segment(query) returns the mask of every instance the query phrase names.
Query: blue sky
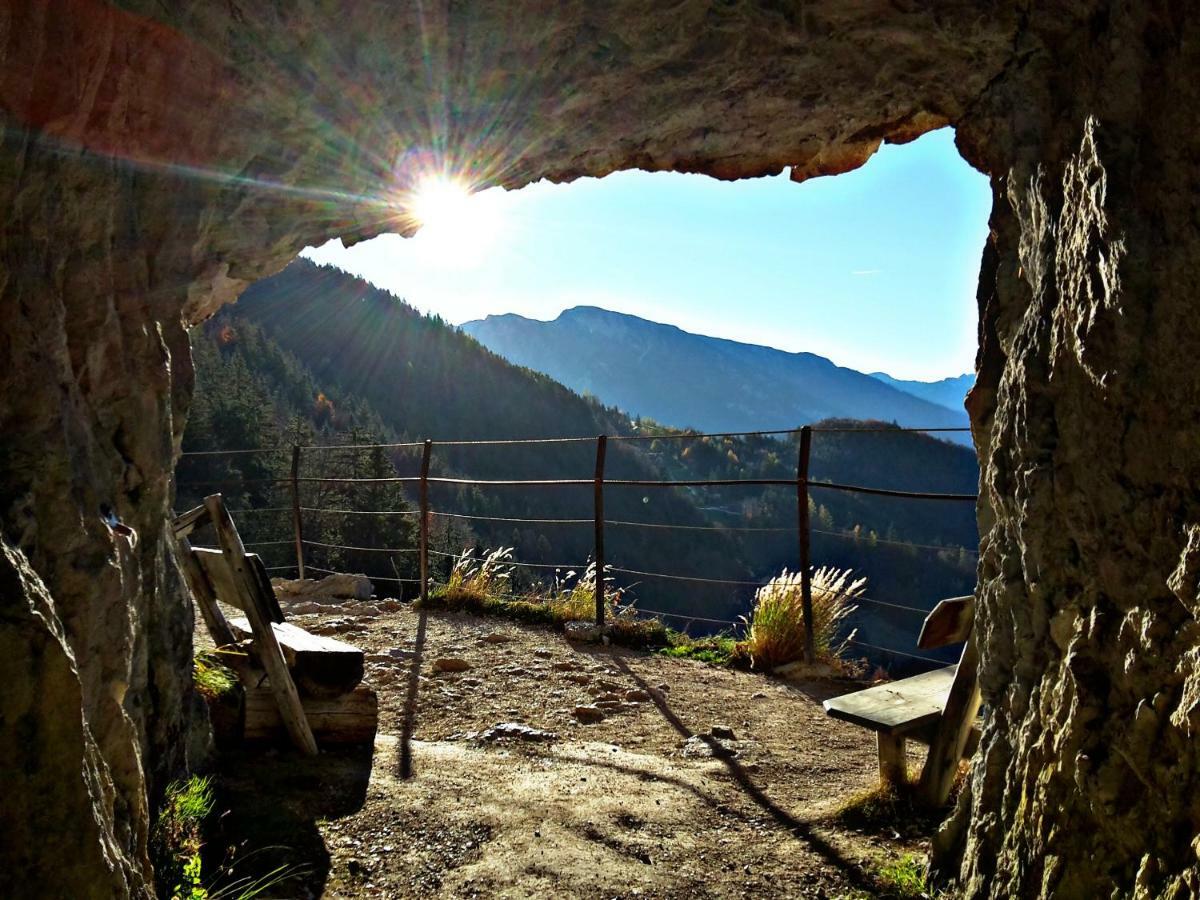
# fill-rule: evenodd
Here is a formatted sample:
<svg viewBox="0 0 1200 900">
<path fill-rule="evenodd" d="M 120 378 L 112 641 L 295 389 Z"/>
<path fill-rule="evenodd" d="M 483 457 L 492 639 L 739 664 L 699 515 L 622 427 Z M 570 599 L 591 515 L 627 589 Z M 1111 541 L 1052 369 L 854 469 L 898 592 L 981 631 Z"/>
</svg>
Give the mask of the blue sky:
<svg viewBox="0 0 1200 900">
<path fill-rule="evenodd" d="M 337 241 L 305 251 L 310 258 L 346 269 L 454 323 L 508 311 L 545 320 L 574 305 L 594 305 L 674 324 L 690 331 L 822 355 L 862 371 L 884 370 L 897 377 L 931 380 L 972 370 L 976 338 L 975 290 L 991 199 L 987 180 L 959 158 L 947 128 L 903 146 L 884 146 L 862 169 L 794 185 L 785 176 L 723 183 L 701 176 L 629 172 L 562 185 L 539 183 L 514 192 L 487 190 L 461 204 L 470 224 L 459 216 L 433 222 L 410 240 L 388 235 L 345 249 Z"/>
</svg>

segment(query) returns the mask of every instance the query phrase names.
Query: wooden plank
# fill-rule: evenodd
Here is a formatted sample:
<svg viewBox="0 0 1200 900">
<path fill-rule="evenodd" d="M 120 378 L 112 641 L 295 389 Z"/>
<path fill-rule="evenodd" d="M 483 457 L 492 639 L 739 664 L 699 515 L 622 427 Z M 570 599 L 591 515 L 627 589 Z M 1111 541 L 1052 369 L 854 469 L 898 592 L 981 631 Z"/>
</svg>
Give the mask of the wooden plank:
<svg viewBox="0 0 1200 900">
<path fill-rule="evenodd" d="M 923 624 L 916 646 L 921 649 L 933 649 L 965 641 L 972 631 L 974 612 L 974 596 L 967 596 L 941 600 L 927 616 Z"/>
<path fill-rule="evenodd" d="M 907 781 L 906 754 L 906 740 L 904 736 L 880 732 L 877 736 L 880 781 L 884 786 L 898 787 L 904 785 Z"/>
<path fill-rule="evenodd" d="M 930 746 L 936 737 L 941 718 L 920 729 L 905 732 L 904 735 L 907 740 Z M 965 747 L 962 753 L 962 758 L 969 758 L 977 747 L 981 734 L 980 727 L 981 721 L 977 718 L 970 729 Z"/>
<path fill-rule="evenodd" d="M 283 623 L 285 619 L 264 564 L 258 554 L 249 553 L 245 556 L 251 572 L 258 584 L 259 590 L 258 595 L 262 600 L 270 621 L 276 623 Z"/>
<path fill-rule="evenodd" d="M 245 602 L 238 580 L 223 552 L 219 549 L 196 547 L 192 549 L 199 564 L 207 574 L 219 600 L 243 611 Z M 258 588 L 258 594 L 263 600 L 268 619 L 273 622 L 284 622 L 284 617 L 260 557 L 255 554 L 245 554 L 246 564 Z"/>
<path fill-rule="evenodd" d="M 172 523 L 173 532 L 176 538 L 180 539 L 188 537 L 194 529 L 206 523 L 208 516 L 208 512 L 205 506 L 200 505 L 176 517 Z"/>
<path fill-rule="evenodd" d="M 956 666 L 947 667 L 827 700 L 824 707 L 828 715 L 884 734 L 902 734 L 919 729 L 939 719 L 954 678 Z"/>
<path fill-rule="evenodd" d="M 199 563 L 189 542 L 185 536 L 179 539 L 179 557 L 182 570 L 211 637 L 218 647 L 231 645 L 237 641 L 229 625 L 218 605 L 216 594 L 205 572 Z"/>
<path fill-rule="evenodd" d="M 360 744 L 373 742 L 376 733 L 378 720 L 378 704 L 376 692 L 363 684 L 352 692 L 336 698 L 302 698 L 303 711 L 317 739 L 322 745 L 339 744 Z M 244 738 L 249 741 L 279 741 L 287 736 L 276 704 L 268 688 L 246 688 Z"/>
<path fill-rule="evenodd" d="M 352 691 L 362 680 L 364 669 L 364 653 L 360 648 L 326 637 L 314 635 L 290 623 L 273 623 L 272 628 L 295 681 L 303 694 L 311 696 L 337 696 Z M 252 636 L 251 626 L 246 618 L 234 618 L 228 624 L 239 638 Z"/>
<path fill-rule="evenodd" d="M 922 773 L 919 792 L 925 802 L 934 806 L 941 806 L 947 801 L 956 776 L 959 763 L 970 744 L 981 701 L 977 675 L 978 650 L 973 635 L 965 646 L 941 717 L 938 723 Z"/>
<path fill-rule="evenodd" d="M 203 571 L 212 587 L 217 600 L 244 611 L 245 602 L 237 579 L 224 553 L 218 549 L 203 547 L 194 547 L 192 551 L 195 561 Z"/>
<path fill-rule="evenodd" d="M 239 595 L 244 600 L 243 607 L 251 626 L 257 651 L 269 678 L 269 682 L 277 702 L 282 720 L 294 744 L 304 753 L 315 756 L 319 751 L 304 714 L 299 695 L 273 631 L 266 605 L 260 594 L 261 588 L 246 561 L 245 549 L 220 495 L 211 495 L 205 499 L 224 556 L 235 576 Z"/>
</svg>

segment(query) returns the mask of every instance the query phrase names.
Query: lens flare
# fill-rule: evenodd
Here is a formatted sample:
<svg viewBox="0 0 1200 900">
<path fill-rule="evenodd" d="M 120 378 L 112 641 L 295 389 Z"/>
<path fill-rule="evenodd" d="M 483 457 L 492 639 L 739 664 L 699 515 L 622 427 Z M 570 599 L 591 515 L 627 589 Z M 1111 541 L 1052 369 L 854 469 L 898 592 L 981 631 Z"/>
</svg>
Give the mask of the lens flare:
<svg viewBox="0 0 1200 900">
<path fill-rule="evenodd" d="M 444 175 L 433 175 L 422 178 L 412 193 L 408 205 L 409 214 L 420 229 L 413 239 L 433 261 L 449 266 L 477 266 L 487 255 L 499 233 L 498 207 L 488 193 L 474 194 L 464 181 Z"/>
</svg>

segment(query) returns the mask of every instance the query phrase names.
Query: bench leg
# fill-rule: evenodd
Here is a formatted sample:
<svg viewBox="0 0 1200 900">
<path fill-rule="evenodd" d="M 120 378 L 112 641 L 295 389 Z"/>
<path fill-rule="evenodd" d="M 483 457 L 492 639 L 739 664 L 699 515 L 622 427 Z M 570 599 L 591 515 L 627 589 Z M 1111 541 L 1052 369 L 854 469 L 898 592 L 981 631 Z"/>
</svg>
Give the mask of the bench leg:
<svg viewBox="0 0 1200 900">
<path fill-rule="evenodd" d="M 899 735 L 889 735 L 881 732 L 877 734 L 880 778 L 881 786 L 899 787 L 907 781 L 906 760 L 906 741 L 904 737 Z"/>
</svg>

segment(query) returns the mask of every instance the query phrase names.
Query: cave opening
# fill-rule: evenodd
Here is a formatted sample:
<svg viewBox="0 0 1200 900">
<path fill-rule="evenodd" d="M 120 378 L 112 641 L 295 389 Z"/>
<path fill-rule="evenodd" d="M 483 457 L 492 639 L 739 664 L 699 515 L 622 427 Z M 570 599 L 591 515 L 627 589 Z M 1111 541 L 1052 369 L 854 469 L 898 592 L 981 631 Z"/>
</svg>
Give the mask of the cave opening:
<svg viewBox="0 0 1200 900">
<path fill-rule="evenodd" d="M 797 435 L 732 439 L 729 433 L 787 430 L 827 420 L 865 421 L 936 430 L 891 447 L 869 434 L 824 434 L 816 439 L 814 477 L 902 490 L 975 492 L 978 479 L 963 399 L 973 380 L 979 264 L 992 199 L 987 180 L 961 159 L 948 127 L 902 145 L 886 145 L 856 172 L 794 184 L 787 173 L 728 183 L 697 175 L 634 172 L 469 196 L 455 180 L 441 175 L 410 193 L 406 215 L 423 226 L 414 236 L 385 235 L 346 247 L 336 241 L 307 249 L 290 269 L 257 285 L 192 333 L 198 385 L 178 473 L 179 509 L 200 501 L 204 487 L 221 487 L 244 514 L 245 538 L 278 577 L 293 577 L 302 561 L 315 572 L 355 571 L 375 578 L 377 589 L 412 596 L 417 572 L 410 551 L 417 534 L 382 516 L 372 520 L 322 513 L 319 507 L 369 509 L 414 503 L 412 486 L 354 496 L 311 483 L 303 490 L 304 548 L 298 552 L 289 491 L 290 446 L 562 437 L 663 428 L 726 435 L 723 445 L 669 450 L 670 440 L 649 444 L 643 463 L 700 477 L 776 477 L 794 474 Z M 978 538 L 973 508 L 905 501 L 851 502 L 813 498 L 817 564 L 855 570 L 885 606 L 861 609 L 843 628 L 858 635 L 861 657 L 901 674 L 934 664 L 914 654 L 920 609 L 974 590 Z M 708 491 L 696 488 L 682 510 L 650 491 L 634 499 L 628 515 L 662 528 L 696 519 L 721 534 L 692 535 L 688 551 L 617 528 L 608 538 L 612 565 L 713 580 L 715 585 L 624 577 L 627 602 L 678 617 L 673 623 L 699 633 L 736 629 L 753 605 L 753 584 L 797 565 L 791 494 L 783 489 Z M 508 547 L 516 564 L 511 590 L 533 591 L 587 567 L 593 552 L 587 532 L 521 521 L 591 515 L 583 497 L 517 501 L 475 494 L 447 496 L 433 536 L 436 580 L 448 579 L 456 555 Z M 525 453 L 501 447 L 469 453 L 439 448 L 435 470 L 460 477 L 580 477 L 589 470 L 585 451 Z M 305 477 L 416 474 L 417 448 L 302 455 Z M 510 373 L 474 377 L 486 348 L 517 367 L 542 373 L 585 399 L 568 401 Z M 273 457 L 218 452 L 282 447 Z"/>
<path fill-rule="evenodd" d="M 190 608 L 167 534 L 175 464 L 194 386 L 186 330 L 309 247 L 341 234 L 355 241 L 380 230 L 377 205 L 360 203 L 380 182 L 362 161 L 390 160 L 407 139 L 436 128 L 446 147 L 489 145 L 498 182 L 510 187 L 643 168 L 749 178 L 792 166 L 801 178 L 853 170 L 884 140 L 903 141 L 952 122 L 965 156 L 992 178 L 994 205 L 979 281 L 980 345 L 970 412 L 981 463 L 979 633 L 984 689 L 993 712 L 954 831 L 965 839 L 953 862 L 966 897 L 1195 894 L 1196 701 L 1197 435 L 1194 197 L 1197 21 L 1178 4 L 843 4 L 499 5 L 219 5 L 73 0 L 56 16 L 35 2 L 13 6 L 2 71 L 4 239 L 0 446 L 4 529 L 0 576 L 7 602 L 0 633 L 7 690 L 0 699 L 0 755 L 18 778 L 3 807 L 0 888 L 17 895 L 31 884 L 69 896 L 150 896 L 150 810 L 168 779 L 187 764 Z M 113 520 L 139 536 L 134 548 Z"/>
</svg>

